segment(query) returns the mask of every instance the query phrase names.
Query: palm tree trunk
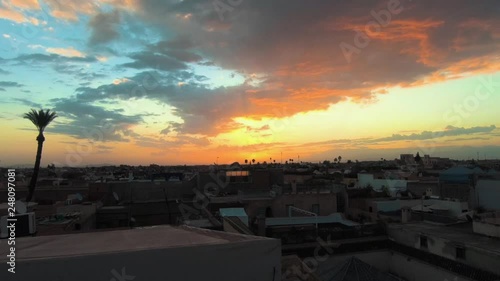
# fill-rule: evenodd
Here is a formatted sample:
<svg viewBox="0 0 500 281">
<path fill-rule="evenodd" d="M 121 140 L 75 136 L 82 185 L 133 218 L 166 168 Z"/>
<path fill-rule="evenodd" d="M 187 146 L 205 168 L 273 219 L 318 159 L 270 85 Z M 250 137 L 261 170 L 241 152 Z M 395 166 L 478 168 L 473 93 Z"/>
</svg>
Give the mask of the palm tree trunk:
<svg viewBox="0 0 500 281">
<path fill-rule="evenodd" d="M 43 147 L 43 143 L 45 139 L 42 132 L 40 132 L 37 138 L 38 144 L 37 152 L 36 157 L 33 174 L 28 187 L 28 195 L 26 199 L 26 202 L 30 202 L 32 199 L 36 185 L 39 171 L 40 167 L 42 151 Z"/>
</svg>

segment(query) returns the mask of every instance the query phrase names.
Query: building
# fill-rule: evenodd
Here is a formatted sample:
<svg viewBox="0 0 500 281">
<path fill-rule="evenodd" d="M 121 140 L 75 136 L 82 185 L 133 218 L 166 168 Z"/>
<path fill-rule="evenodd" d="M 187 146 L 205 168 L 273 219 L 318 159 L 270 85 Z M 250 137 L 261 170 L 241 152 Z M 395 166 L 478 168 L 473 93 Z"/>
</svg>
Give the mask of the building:
<svg viewBox="0 0 500 281">
<path fill-rule="evenodd" d="M 358 237 L 354 235 L 339 239 L 328 239 L 309 244 L 295 245 L 283 245 L 283 252 L 297 253 L 305 267 L 297 261 L 289 261 L 288 268 L 283 270 L 283 276 L 288 280 L 370 280 L 441 281 L 445 280 L 462 281 L 493 281 L 500 280 L 500 240 L 477 234 L 472 231 L 472 222 L 447 225 L 441 225 L 434 223 L 416 222 L 401 224 L 391 224 L 387 226 L 387 236 Z M 288 251 L 293 246 L 293 252 Z M 296 279 L 290 279 L 290 277 L 299 277 Z"/>
<path fill-rule="evenodd" d="M 428 168 L 432 168 L 445 167 L 450 165 L 451 164 L 451 160 L 449 158 L 433 157 L 429 156 L 431 155 L 424 155 L 424 158 L 423 156 L 422 161 L 424 165 L 424 167 Z"/>
<path fill-rule="evenodd" d="M 433 260 L 440 260 L 448 267 L 453 270 L 458 274 L 471 277 L 476 276 L 473 280 L 499 280 L 500 276 L 500 240 L 490 238 L 486 236 L 477 234 L 472 231 L 472 223 L 467 223 L 455 224 L 447 226 L 422 222 L 418 223 L 398 224 L 389 225 L 387 231 L 390 239 L 401 246 L 405 251 L 420 254 L 424 260 L 428 259 L 429 262 Z"/>
<path fill-rule="evenodd" d="M 469 168 L 461 166 L 457 166 L 446 170 L 440 173 L 439 178 L 440 188 L 439 192 L 441 197 L 458 199 L 462 201 L 467 201 L 472 209 L 482 207 L 483 203 L 494 209 L 497 204 L 491 201 L 491 198 L 498 194 L 499 181 L 495 172 L 493 171 L 484 171 L 478 167 L 473 168 Z"/>
<path fill-rule="evenodd" d="M 359 173 L 358 176 L 358 187 L 362 188 L 366 188 L 371 186 L 375 191 L 384 191 L 385 188 L 389 194 L 387 195 L 396 196 L 398 191 L 405 191 L 407 188 L 407 180 L 394 179 L 388 178 L 382 178 L 376 179 L 373 174 Z"/>
<path fill-rule="evenodd" d="M 473 229 L 474 233 L 481 234 L 490 237 L 500 238 L 500 212 L 492 212 L 490 213 L 480 214 L 478 219 L 473 221 Z"/>
<path fill-rule="evenodd" d="M 115 280 L 204 280 L 208 281 L 231 280 L 253 281 L 258 280 L 281 280 L 281 248 L 280 241 L 274 239 L 184 227 L 159 226 L 153 227 L 67 235 L 20 238 L 16 246 L 16 274 L 7 272 L 7 247 L 0 247 L 0 280 L 58 280 L 62 281 Z"/>
<path fill-rule="evenodd" d="M 496 178 L 479 178 L 476 185 L 475 190 L 475 197 L 477 201 L 477 205 L 485 209 L 490 210 L 495 210 L 500 211 L 500 204 L 499 200 L 500 196 L 500 179 Z"/>
<path fill-rule="evenodd" d="M 405 164 L 407 165 L 416 164 L 415 159 L 413 155 L 414 154 L 401 154 L 400 157 L 400 161 Z"/>
</svg>

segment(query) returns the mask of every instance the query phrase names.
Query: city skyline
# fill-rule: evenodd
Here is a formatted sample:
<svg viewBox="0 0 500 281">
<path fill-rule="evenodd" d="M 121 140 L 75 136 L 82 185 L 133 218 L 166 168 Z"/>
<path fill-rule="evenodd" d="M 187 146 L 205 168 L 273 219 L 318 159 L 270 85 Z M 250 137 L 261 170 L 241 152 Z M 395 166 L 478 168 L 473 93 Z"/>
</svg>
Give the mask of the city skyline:
<svg viewBox="0 0 500 281">
<path fill-rule="evenodd" d="M 374 1 L 369 4 L 334 1 L 312 5 L 304 1 L 227 1 L 162 1 L 146 0 L 66 1 L 63 6 L 55 0 L 7 0 L 0 3 L 0 93 L 3 97 L 0 116 L 3 135 L 0 145 L 0 166 L 33 163 L 36 150 L 36 131 L 32 124 L 21 116 L 32 108 L 53 109 L 60 116 L 46 128 L 42 167 L 52 163 L 80 166 L 99 164 L 199 164 L 243 162 L 245 158 L 263 161 L 297 158 L 312 162 L 330 160 L 341 155 L 343 160 L 393 159 L 404 153 L 417 153 L 457 159 L 500 159 L 500 120 L 497 113 L 500 102 L 500 4 L 492 0 L 473 5 L 466 1 Z"/>
</svg>

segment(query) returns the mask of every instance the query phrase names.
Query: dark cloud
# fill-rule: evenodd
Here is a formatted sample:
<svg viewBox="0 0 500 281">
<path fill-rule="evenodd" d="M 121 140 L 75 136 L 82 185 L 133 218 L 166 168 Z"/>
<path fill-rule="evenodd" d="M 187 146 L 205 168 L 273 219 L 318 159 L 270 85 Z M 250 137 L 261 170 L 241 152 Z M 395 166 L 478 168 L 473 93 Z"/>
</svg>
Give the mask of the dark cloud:
<svg viewBox="0 0 500 281">
<path fill-rule="evenodd" d="M 183 35 L 167 41 L 161 41 L 154 45 L 153 50 L 156 50 L 161 51 L 173 49 L 178 50 L 187 50 L 193 48 L 197 46 L 198 45 L 189 38 L 184 35 Z"/>
<path fill-rule="evenodd" d="M 123 64 L 122 66 L 127 67 L 139 69 L 148 69 L 146 68 L 168 71 L 178 70 L 187 68 L 186 64 L 174 58 L 165 55 L 153 53 L 146 51 L 141 53 L 137 53 L 130 56 L 130 58 L 134 60 L 133 62 Z"/>
<path fill-rule="evenodd" d="M 139 69 L 155 69 L 172 73 L 187 69 L 187 63 L 216 66 L 235 71 L 247 79 L 244 85 L 214 89 L 200 85 L 201 79 L 178 87 L 177 83 L 186 83 L 185 79 L 178 77 L 161 81 L 152 90 L 131 92 L 130 85 L 106 85 L 96 88 L 78 89 L 81 99 L 97 99 L 111 96 L 126 99 L 137 97 L 151 98 L 173 106 L 176 114 L 185 121 L 179 130 L 188 133 L 199 132 L 214 134 L 226 128 L 233 128 L 232 119 L 239 116 L 249 116 L 253 118 L 290 116 L 299 112 L 327 109 L 329 105 L 349 98 L 372 100 L 376 89 L 397 86 L 408 86 L 420 83 L 427 83 L 446 78 L 442 73 L 454 74 L 471 71 L 481 71 L 490 60 L 466 62 L 494 54 L 500 45 L 497 13 L 499 3 L 493 0 L 487 0 L 476 6 L 464 1 L 443 1 L 437 4 L 430 1 L 416 1 L 400 0 L 401 12 L 390 14 L 390 20 L 376 32 L 369 33 L 369 42 L 363 47 L 356 45 L 358 31 L 366 32 L 367 23 L 378 20 L 372 14 L 386 14 L 388 1 L 373 1 L 368 4 L 354 1 L 323 1 L 313 5 L 300 0 L 279 0 L 271 2 L 265 0 L 245 1 L 224 12 L 217 11 L 211 1 L 196 0 L 190 1 L 141 0 L 136 3 L 143 21 L 163 32 L 163 39 L 129 56 L 133 61 L 121 66 Z M 340 47 L 343 42 L 353 46 L 358 50 L 348 60 Z M 252 77 L 256 72 L 261 78 Z M 388 93 L 380 89 L 379 94 Z"/>
<path fill-rule="evenodd" d="M 0 81 L 0 87 L 22 87 L 23 85 L 16 82 L 8 81 Z"/>
<path fill-rule="evenodd" d="M 229 87 L 208 88 L 198 80 L 198 76 L 186 71 L 171 72 L 167 74 L 152 71 L 141 73 L 133 77 L 129 77 L 130 81 L 118 84 L 108 84 L 96 88 L 82 87 L 77 89 L 76 99 L 82 102 L 87 102 L 91 103 L 100 100 L 113 99 L 132 100 L 138 98 L 148 98 L 173 107 L 173 113 L 184 121 L 183 125 L 175 124 L 175 131 L 185 134 L 198 134 L 215 135 L 222 131 L 226 131 L 235 128 L 234 124 L 228 124 L 234 116 L 242 116 L 252 112 L 250 97 L 246 91 L 251 88 L 245 85 Z M 170 132 L 167 130 L 162 133 Z"/>
<path fill-rule="evenodd" d="M 92 82 L 96 79 L 108 77 L 108 75 L 101 72 L 97 72 L 90 68 L 84 66 L 80 64 L 72 63 L 57 63 L 53 65 L 53 68 L 56 72 L 67 75 L 72 75 L 80 81 L 87 81 Z"/>
<path fill-rule="evenodd" d="M 244 1 L 221 12 L 215 9 L 212 2 L 203 0 L 181 1 L 142 0 L 138 2 L 146 20 L 158 26 L 170 26 L 169 33 L 174 30 L 183 35 L 184 42 L 197 42 L 187 46 L 202 50 L 204 57 L 227 69 L 235 69 L 242 73 L 264 73 L 269 75 L 273 80 L 294 87 L 338 89 L 359 89 L 362 84 L 373 88 L 391 85 L 409 85 L 444 68 L 450 68 L 450 72 L 474 70 L 474 64 L 466 64 L 459 70 L 453 66 L 464 60 L 495 54 L 499 46 L 498 13 L 500 4 L 494 0 L 483 1 L 479 6 L 463 0 L 458 1 L 446 0 L 437 4 L 428 0 L 415 2 L 400 0 L 401 12 L 389 15 L 389 24 L 382 26 L 379 32 L 372 33 L 366 46 L 356 47 L 355 40 L 358 30 L 365 32 L 366 24 L 377 20 L 372 14 L 386 14 L 389 1 L 381 0 L 368 3 L 353 1 L 324 1 L 312 5 L 300 0 L 279 0 L 271 2 L 264 0 Z M 357 50 L 349 63 L 340 47 L 341 42 L 353 45 Z M 178 15 L 191 14 L 189 24 L 178 23 Z M 353 92 L 343 94 L 349 96 L 365 96 Z M 450 6 L 454 7 L 453 11 L 449 11 Z"/>
<path fill-rule="evenodd" d="M 179 37 L 169 41 L 161 41 L 155 44 L 148 46 L 148 50 L 153 53 L 164 55 L 182 62 L 199 62 L 203 60 L 202 56 L 199 55 L 190 50 L 196 45 L 188 39 L 184 37 Z"/>
<path fill-rule="evenodd" d="M 22 98 L 14 98 L 12 99 L 20 103 L 26 105 L 32 108 L 43 108 L 42 104 L 34 102 L 30 100 Z"/>
<path fill-rule="evenodd" d="M 0 68 L 0 74 L 6 75 L 11 73 L 7 71 Z"/>
<path fill-rule="evenodd" d="M 201 134 L 212 135 L 236 128 L 246 128 L 232 120 L 236 117 L 245 116 L 249 118 L 284 117 L 307 111 L 327 109 L 330 105 L 350 98 L 371 100 L 375 93 L 386 94 L 381 88 L 429 83 L 461 73 L 495 69 L 490 58 L 498 52 L 500 33 L 499 5 L 497 0 L 486 0 L 477 5 L 463 0 L 446 0 L 435 3 L 429 0 L 418 1 L 400 0 L 402 11 L 389 15 L 391 19 L 378 30 L 368 34 L 368 43 L 361 47 L 356 42 L 359 32 L 367 33 L 366 24 L 377 20 L 372 14 L 387 15 L 387 0 L 365 2 L 351 1 L 322 1 L 313 5 L 301 0 L 260 0 L 244 1 L 223 12 L 215 10 L 213 1 L 139 0 L 134 7 L 141 24 L 131 25 L 132 21 L 126 19 L 130 33 L 137 33 L 143 48 L 127 56 L 133 61 L 118 66 L 115 70 L 122 71 L 124 67 L 139 69 L 155 69 L 159 71 L 143 72 L 131 77 L 126 82 L 90 87 L 90 83 L 83 83 L 76 91 L 75 101 L 87 104 L 108 103 L 115 99 L 128 100 L 147 98 L 172 106 L 174 114 L 182 119 L 181 123 L 169 124 L 161 133 Z M 114 12 L 98 13 L 88 24 L 93 29 L 89 44 L 105 43 L 118 37 L 118 24 L 131 14 Z M 189 63 L 221 67 L 246 78 L 243 85 L 216 88 L 203 83 L 208 79 L 189 72 Z M 435 133 L 449 136 L 472 133 L 471 129 L 452 128 L 441 132 L 422 132 L 409 135 L 399 134 L 371 141 L 414 140 L 431 139 Z M 19 56 L 16 60 L 27 63 L 34 61 L 53 61 L 58 56 L 36 54 Z M 56 71 L 83 76 L 81 70 L 75 67 L 58 64 Z M 146 32 L 145 24 L 160 33 L 153 44 L 142 34 Z M 344 43 L 354 46 L 356 51 L 348 60 L 340 47 Z M 95 58 L 61 58 L 76 63 L 96 59 Z M 87 76 L 88 82 L 100 77 L 96 72 Z"/>
<path fill-rule="evenodd" d="M 61 118 L 69 121 L 62 123 L 62 121 L 58 120 L 60 122 L 51 127 L 50 131 L 70 135 L 79 138 L 83 138 L 92 139 L 96 141 L 129 141 L 134 134 L 129 127 L 136 125 L 142 122 L 142 117 L 137 115 L 129 116 L 122 114 L 120 110 L 108 110 L 102 107 L 82 102 L 71 98 L 67 99 L 55 99 L 51 101 L 54 103 L 54 109 Z"/>
<path fill-rule="evenodd" d="M 185 62 L 198 62 L 204 59 L 199 55 L 194 53 L 181 50 L 169 50 L 165 52 L 165 54 L 172 58 L 174 58 L 180 61 Z"/>
<path fill-rule="evenodd" d="M 94 57 L 68 57 L 55 54 L 40 54 L 36 53 L 34 54 L 24 54 L 9 60 L 14 61 L 25 63 L 45 63 L 50 62 L 55 63 L 78 62 L 87 63 L 99 61 Z"/>
<path fill-rule="evenodd" d="M 91 35 L 89 39 L 89 45 L 95 45 L 107 43 L 116 39 L 120 37 L 120 34 L 117 30 L 121 21 L 120 14 L 118 10 L 113 11 L 108 13 L 102 12 L 95 15 L 89 22 L 89 26 L 91 29 Z"/>
<path fill-rule="evenodd" d="M 169 122 L 167 127 L 160 132 L 160 134 L 164 134 L 167 135 L 171 133 L 171 132 L 175 132 L 180 131 L 183 125 L 182 123 L 173 122 Z"/>
</svg>

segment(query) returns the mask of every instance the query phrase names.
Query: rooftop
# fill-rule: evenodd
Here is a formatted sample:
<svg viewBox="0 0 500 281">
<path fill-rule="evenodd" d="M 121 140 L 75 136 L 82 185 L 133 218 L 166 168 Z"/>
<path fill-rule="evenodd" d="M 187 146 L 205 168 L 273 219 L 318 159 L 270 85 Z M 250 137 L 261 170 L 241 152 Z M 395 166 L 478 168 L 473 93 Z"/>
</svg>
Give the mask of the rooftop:
<svg viewBox="0 0 500 281">
<path fill-rule="evenodd" d="M 285 217 L 280 217 L 266 218 L 266 226 L 281 226 L 294 225 L 317 224 L 339 223 L 348 226 L 356 226 L 360 224 L 344 218 L 343 214 L 339 213 L 335 213 L 327 216 L 307 216 Z"/>
<path fill-rule="evenodd" d="M 398 224 L 389 225 L 388 227 L 394 229 L 402 229 L 437 237 L 451 241 L 461 243 L 469 247 L 478 249 L 487 252 L 493 253 L 496 255 L 500 255 L 500 239 L 490 238 L 486 236 L 476 234 L 473 232 L 471 223 L 464 223 L 453 225 L 444 226 L 423 222 L 418 223 Z"/>
<path fill-rule="evenodd" d="M 325 281 L 393 281 L 397 281 L 402 280 L 394 276 L 380 271 L 368 264 L 355 257 L 351 257 L 349 260 L 338 263 L 325 263 L 320 265 L 318 274 L 319 274 L 321 279 Z"/>
<path fill-rule="evenodd" d="M 197 246 L 230 244 L 239 243 L 251 243 L 256 241 L 269 240 L 274 240 L 269 238 L 245 235 L 215 231 L 183 226 L 182 227 L 164 226 L 157 226 L 153 227 L 108 231 L 75 234 L 52 236 L 26 237 L 17 239 L 16 248 L 18 255 L 17 259 L 21 261 L 26 260 L 71 257 L 124 252 L 130 252 L 154 249 L 179 248 Z M 7 258 L 7 246 L 0 248 L 0 262 L 6 262 Z"/>
</svg>

